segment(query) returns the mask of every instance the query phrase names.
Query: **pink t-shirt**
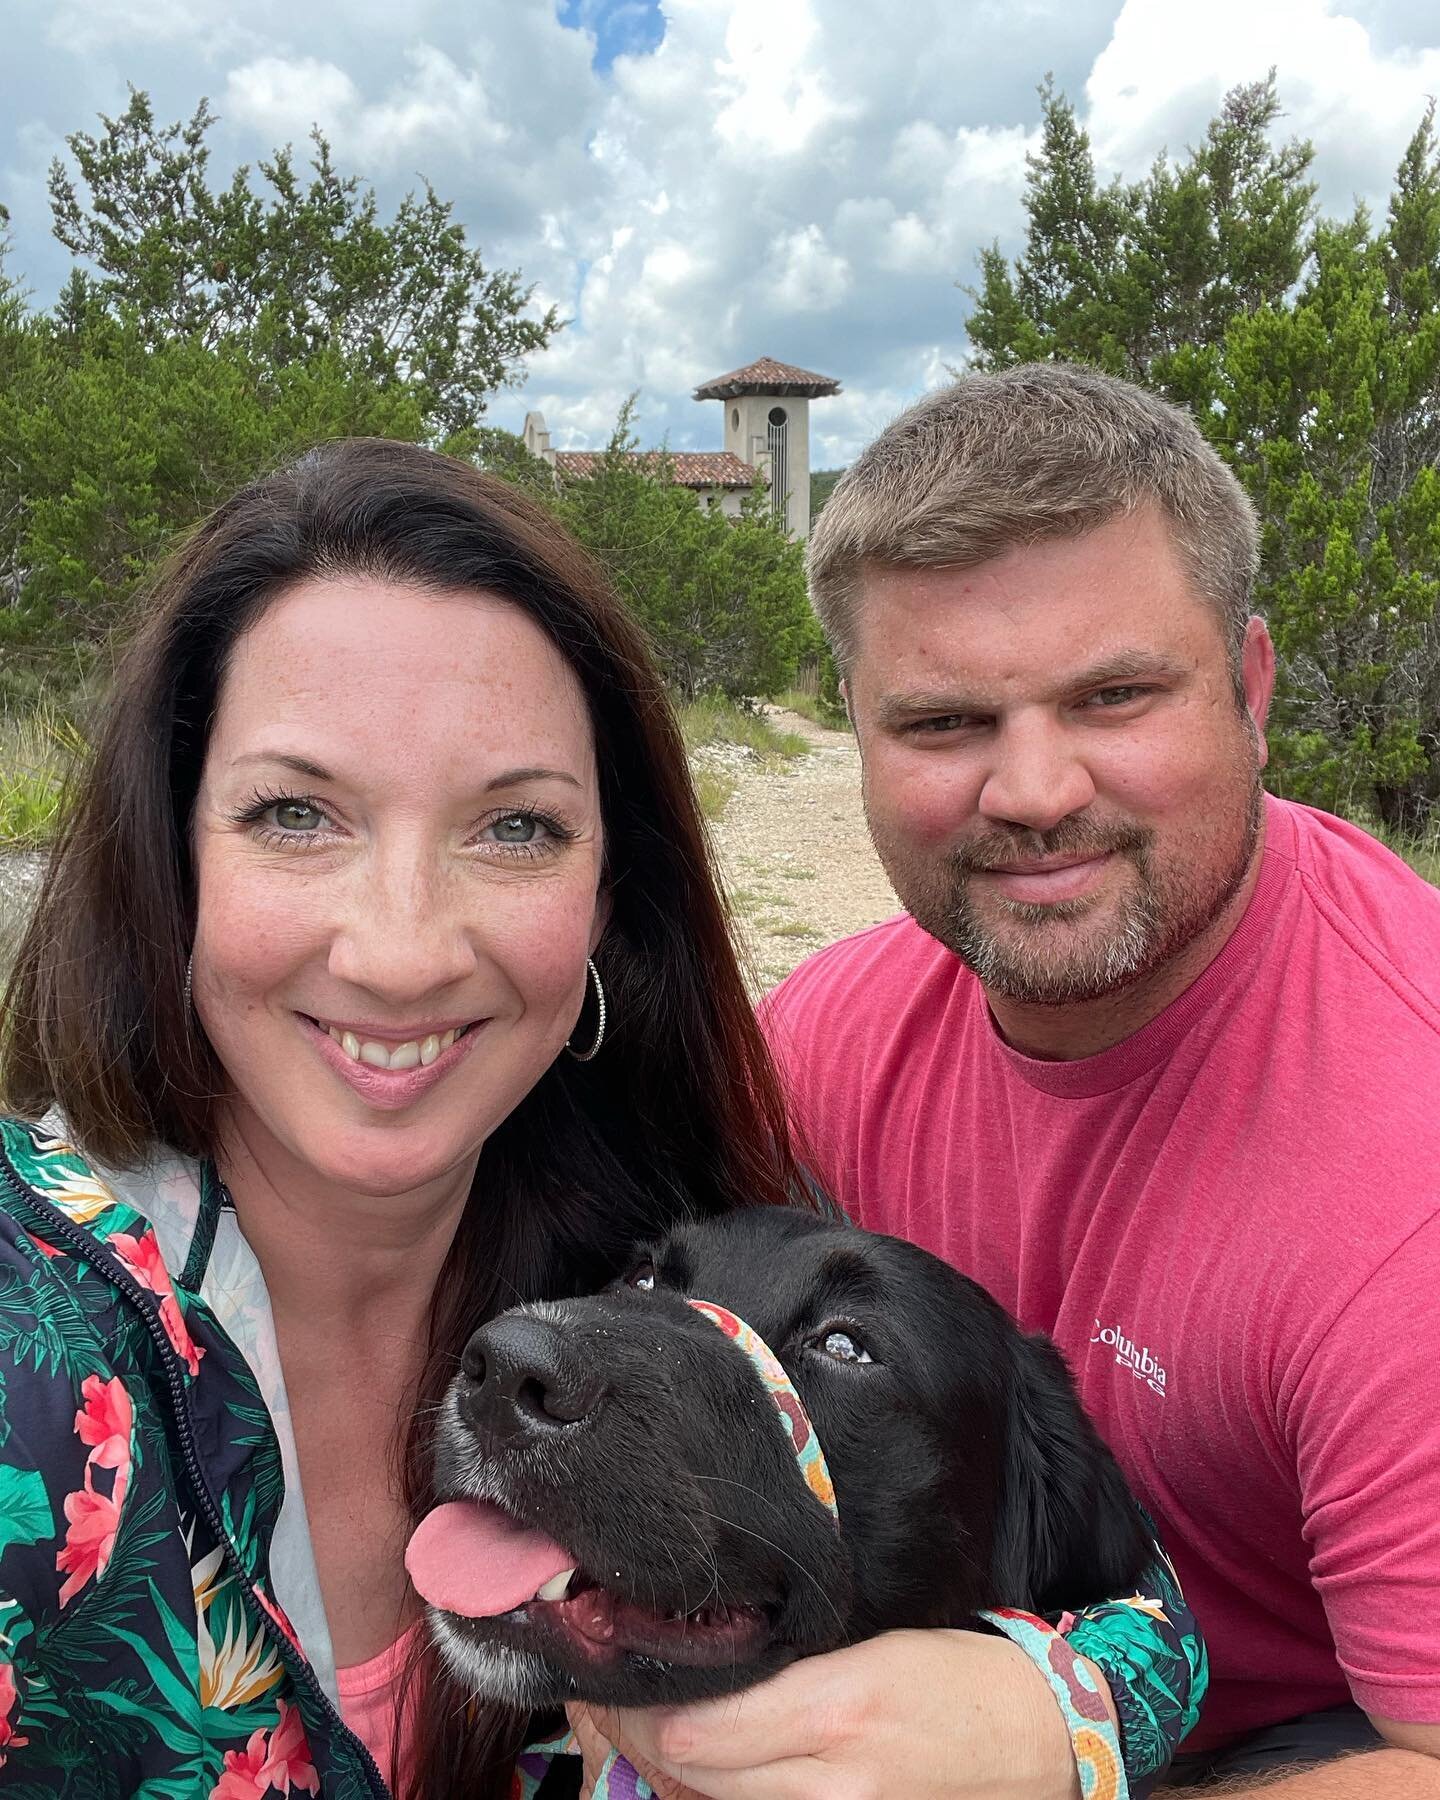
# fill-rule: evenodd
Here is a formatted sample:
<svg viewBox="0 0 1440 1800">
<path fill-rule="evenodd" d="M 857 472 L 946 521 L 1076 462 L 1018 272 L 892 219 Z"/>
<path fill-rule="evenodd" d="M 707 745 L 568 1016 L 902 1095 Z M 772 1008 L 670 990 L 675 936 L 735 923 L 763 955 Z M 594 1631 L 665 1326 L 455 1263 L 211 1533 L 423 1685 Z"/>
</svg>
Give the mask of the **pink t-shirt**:
<svg viewBox="0 0 1440 1800">
<path fill-rule="evenodd" d="M 345 1724 L 369 1749 L 388 1788 L 394 1786 L 393 1734 L 404 1669 L 412 1648 L 416 1627 L 409 1628 L 397 1641 L 368 1661 L 336 1670 L 340 1714 Z M 402 1756 L 407 1752 L 410 1733 L 407 1719 L 406 1742 L 402 1744 Z"/>
<path fill-rule="evenodd" d="M 1103 1053 L 1074 1062 L 1034 1061 L 1004 1044 L 971 972 L 908 918 L 886 923 L 817 954 L 777 989 L 762 1011 L 822 1184 L 865 1226 L 912 1238 L 986 1285 L 1029 1328 L 1050 1332 L 1066 1352 L 1087 1405 L 1159 1528 L 1210 1646 L 1213 1684 L 1190 1750 L 1350 1697 L 1378 1717 L 1440 1722 L 1440 897 L 1364 833 L 1324 814 L 1269 800 L 1262 874 L 1241 925 L 1200 980 L 1143 1030 Z"/>
</svg>

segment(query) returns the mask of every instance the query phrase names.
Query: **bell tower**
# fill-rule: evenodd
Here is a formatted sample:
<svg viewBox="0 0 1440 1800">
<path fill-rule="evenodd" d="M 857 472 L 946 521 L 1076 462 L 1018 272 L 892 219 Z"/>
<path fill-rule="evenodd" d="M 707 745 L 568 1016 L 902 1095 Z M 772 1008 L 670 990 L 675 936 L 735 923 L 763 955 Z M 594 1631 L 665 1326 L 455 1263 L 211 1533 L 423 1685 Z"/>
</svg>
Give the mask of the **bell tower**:
<svg viewBox="0 0 1440 1800">
<path fill-rule="evenodd" d="M 766 357 L 700 385 L 693 394 L 696 400 L 718 399 L 724 407 L 724 449 L 764 474 L 770 489 L 772 510 L 793 538 L 808 536 L 810 508 L 810 463 L 808 433 L 809 400 L 840 393 L 840 384 L 834 379 Z"/>
</svg>

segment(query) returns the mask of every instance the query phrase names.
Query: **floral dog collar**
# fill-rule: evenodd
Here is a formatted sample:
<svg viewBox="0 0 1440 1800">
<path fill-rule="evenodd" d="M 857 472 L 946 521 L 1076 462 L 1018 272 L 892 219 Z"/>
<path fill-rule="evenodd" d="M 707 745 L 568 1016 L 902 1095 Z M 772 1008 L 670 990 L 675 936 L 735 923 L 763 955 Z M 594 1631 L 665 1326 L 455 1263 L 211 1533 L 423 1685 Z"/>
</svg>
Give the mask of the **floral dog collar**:
<svg viewBox="0 0 1440 1800">
<path fill-rule="evenodd" d="M 731 1311 L 709 1301 L 692 1299 L 687 1303 L 707 1318 L 744 1351 L 774 1401 L 808 1489 L 839 1525 L 839 1514 L 832 1480 L 818 1437 L 797 1392 L 777 1357 L 752 1326 Z"/>
</svg>

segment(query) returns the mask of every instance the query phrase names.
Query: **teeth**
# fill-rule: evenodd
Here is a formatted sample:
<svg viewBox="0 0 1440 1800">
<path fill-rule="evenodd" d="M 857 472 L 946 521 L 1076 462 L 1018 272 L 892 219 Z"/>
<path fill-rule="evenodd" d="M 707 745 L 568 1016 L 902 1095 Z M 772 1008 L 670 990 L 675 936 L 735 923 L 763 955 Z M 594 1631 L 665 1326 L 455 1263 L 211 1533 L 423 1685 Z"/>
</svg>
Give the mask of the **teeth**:
<svg viewBox="0 0 1440 1800">
<path fill-rule="evenodd" d="M 332 1026 L 326 1026 L 327 1033 L 342 1049 L 349 1058 L 380 1069 L 405 1070 L 420 1066 L 429 1066 L 456 1042 L 459 1031 L 451 1030 L 439 1035 L 431 1034 L 420 1040 L 410 1040 L 391 1048 L 376 1042 L 361 1039 L 352 1031 L 341 1031 Z"/>
<path fill-rule="evenodd" d="M 540 1601 L 554 1602 L 564 1599 L 576 1570 L 572 1568 L 561 1572 L 542 1585 L 537 1591 L 534 1598 Z"/>
</svg>

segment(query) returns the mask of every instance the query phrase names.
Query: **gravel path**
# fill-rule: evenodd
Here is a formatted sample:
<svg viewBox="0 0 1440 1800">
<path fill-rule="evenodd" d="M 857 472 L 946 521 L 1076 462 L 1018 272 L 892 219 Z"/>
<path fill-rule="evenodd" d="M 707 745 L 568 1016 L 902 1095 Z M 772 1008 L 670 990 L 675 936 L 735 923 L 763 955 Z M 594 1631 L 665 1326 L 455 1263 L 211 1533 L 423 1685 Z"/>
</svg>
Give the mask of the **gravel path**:
<svg viewBox="0 0 1440 1800">
<path fill-rule="evenodd" d="M 722 770 L 737 785 L 712 831 L 743 947 L 749 952 L 757 992 L 769 988 L 815 949 L 901 910 L 871 845 L 861 813 L 859 756 L 851 733 L 826 729 L 792 713 L 771 708 L 768 715 L 778 728 L 804 735 L 812 749 L 778 768 L 768 767 L 752 753 L 733 746 L 712 746 L 698 753 L 696 761 Z"/>
</svg>

